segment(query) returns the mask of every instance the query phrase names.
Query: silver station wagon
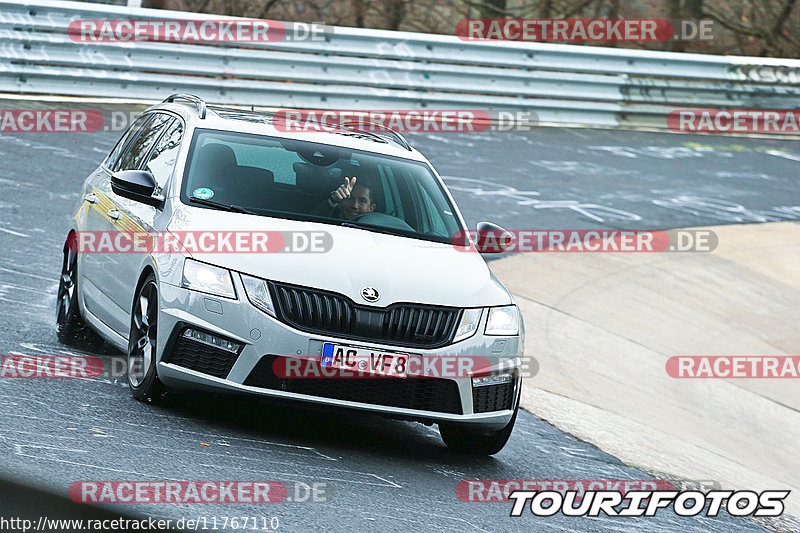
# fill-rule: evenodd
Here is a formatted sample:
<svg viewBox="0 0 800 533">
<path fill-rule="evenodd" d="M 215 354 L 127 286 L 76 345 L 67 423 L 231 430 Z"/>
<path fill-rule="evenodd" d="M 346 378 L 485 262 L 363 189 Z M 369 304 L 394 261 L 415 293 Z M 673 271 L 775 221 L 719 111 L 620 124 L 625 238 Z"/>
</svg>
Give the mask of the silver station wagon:
<svg viewBox="0 0 800 533">
<path fill-rule="evenodd" d="M 482 256 L 471 247 L 471 234 L 444 183 L 427 159 L 394 130 L 351 124 L 311 131 L 289 131 L 272 113 L 208 106 L 198 97 L 182 93 L 146 110 L 133 122 L 101 165 L 87 178 L 65 242 L 57 306 L 59 340 L 70 344 L 95 333 L 127 354 L 129 388 L 136 399 L 155 402 L 169 391 L 226 391 L 309 403 L 324 409 L 343 408 L 438 425 L 444 443 L 457 452 L 487 455 L 501 451 L 512 431 L 519 405 L 524 334 L 521 316 L 509 291 L 492 275 Z M 147 235 L 149 246 L 130 248 L 130 236 Z M 501 228 L 482 222 L 478 231 Z"/>
</svg>

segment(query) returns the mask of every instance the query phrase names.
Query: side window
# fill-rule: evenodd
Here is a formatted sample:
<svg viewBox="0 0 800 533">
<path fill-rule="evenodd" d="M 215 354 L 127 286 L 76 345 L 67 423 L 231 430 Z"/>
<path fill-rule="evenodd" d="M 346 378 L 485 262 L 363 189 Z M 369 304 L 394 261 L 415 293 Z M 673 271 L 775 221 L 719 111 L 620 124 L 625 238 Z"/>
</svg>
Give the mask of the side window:
<svg viewBox="0 0 800 533">
<path fill-rule="evenodd" d="M 390 166 L 379 165 L 378 169 L 382 183 L 386 205 L 386 213 L 405 220 L 405 216 L 397 185 Z"/>
<path fill-rule="evenodd" d="M 144 168 L 152 173 L 160 189 L 163 189 L 167 181 L 171 176 L 177 160 L 177 156 L 181 143 L 183 132 L 183 126 L 180 120 L 172 118 L 170 122 L 165 125 L 165 131 L 156 144 Z"/>
<path fill-rule="evenodd" d="M 166 122 L 173 118 L 168 115 L 161 113 L 156 113 L 151 115 L 150 119 L 141 129 L 139 133 L 136 137 L 132 137 L 130 142 L 126 143 L 118 162 L 115 166 L 114 170 L 130 170 L 139 169 L 161 133 Z"/>
<path fill-rule="evenodd" d="M 145 116 L 141 116 L 130 126 L 126 132 L 120 139 L 105 161 L 105 166 L 113 171 L 117 170 L 117 164 L 125 146 L 127 145 L 129 141 L 138 135 L 143 127 L 151 118 L 151 116 L 147 115 Z"/>
<path fill-rule="evenodd" d="M 419 230 L 428 233 L 432 233 L 444 236 L 447 236 L 447 228 L 443 219 L 439 211 L 428 193 L 422 185 L 416 184 L 417 193 L 421 202 L 420 207 L 423 214 L 423 227 Z"/>
</svg>

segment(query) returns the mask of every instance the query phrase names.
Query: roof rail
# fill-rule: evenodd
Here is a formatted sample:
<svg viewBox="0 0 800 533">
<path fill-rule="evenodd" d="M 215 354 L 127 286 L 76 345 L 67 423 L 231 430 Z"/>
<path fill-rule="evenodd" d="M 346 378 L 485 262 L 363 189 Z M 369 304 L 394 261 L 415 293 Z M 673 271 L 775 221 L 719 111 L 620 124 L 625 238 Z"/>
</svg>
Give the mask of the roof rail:
<svg viewBox="0 0 800 533">
<path fill-rule="evenodd" d="M 189 102 L 195 104 L 199 118 L 203 120 L 206 116 L 206 103 L 200 97 L 186 93 L 177 93 L 171 95 L 164 99 L 162 103 L 167 103 L 179 101 Z"/>
<path fill-rule="evenodd" d="M 382 124 L 358 119 L 354 119 L 352 120 L 347 120 L 338 124 L 342 127 L 354 131 L 371 133 L 375 134 L 375 132 L 359 128 L 352 126 L 355 124 L 363 124 L 373 128 L 378 129 L 380 133 L 385 133 L 392 137 L 396 142 L 409 151 L 413 151 L 410 145 L 404 137 L 396 131 Z"/>
<path fill-rule="evenodd" d="M 408 151 L 412 151 L 412 147 L 404 137 L 396 131 L 381 124 L 358 119 L 354 119 L 336 123 L 332 125 L 335 129 L 343 130 L 367 136 L 378 142 L 387 143 L 387 137 Z M 212 106 L 208 108 L 218 113 L 222 112 L 226 118 L 235 118 L 247 120 L 247 117 L 262 117 L 269 120 L 273 124 L 278 115 L 272 111 L 254 111 L 252 105 L 250 110 L 242 110 L 234 108 Z M 180 98 L 187 97 L 191 99 L 198 99 L 202 104 L 202 100 L 192 95 L 178 94 L 170 97 Z M 357 128 L 359 124 L 367 125 L 370 129 Z M 283 117 L 278 120 L 286 120 Z"/>
</svg>

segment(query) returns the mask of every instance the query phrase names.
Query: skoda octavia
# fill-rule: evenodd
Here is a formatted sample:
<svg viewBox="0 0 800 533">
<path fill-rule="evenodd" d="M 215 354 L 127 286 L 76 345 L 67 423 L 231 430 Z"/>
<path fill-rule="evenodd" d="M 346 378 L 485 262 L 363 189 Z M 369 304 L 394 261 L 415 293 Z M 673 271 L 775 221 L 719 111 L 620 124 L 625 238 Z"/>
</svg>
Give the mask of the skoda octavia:
<svg viewBox="0 0 800 533">
<path fill-rule="evenodd" d="M 143 402 L 157 400 L 170 389 L 227 391 L 382 414 L 389 417 L 438 424 L 444 443 L 461 453 L 492 454 L 502 449 L 511 434 L 519 404 L 524 333 L 520 314 L 509 291 L 492 275 L 482 256 L 474 251 L 464 220 L 442 180 L 425 157 L 392 130 L 348 124 L 316 131 L 291 131 L 272 114 L 210 106 L 193 95 L 174 95 L 145 111 L 130 126 L 107 157 L 86 180 L 65 241 L 57 304 L 57 329 L 61 342 L 78 342 L 90 329 L 127 354 L 127 377 L 132 395 Z M 148 246 L 132 248 L 126 235 L 148 236 Z M 482 222 L 478 231 L 501 228 Z"/>
</svg>

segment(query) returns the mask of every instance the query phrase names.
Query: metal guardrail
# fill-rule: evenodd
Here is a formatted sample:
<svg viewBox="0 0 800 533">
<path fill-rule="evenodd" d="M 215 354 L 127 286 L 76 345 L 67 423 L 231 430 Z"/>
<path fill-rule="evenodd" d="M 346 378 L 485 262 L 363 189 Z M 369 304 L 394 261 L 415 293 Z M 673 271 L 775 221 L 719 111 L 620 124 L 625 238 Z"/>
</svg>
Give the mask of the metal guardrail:
<svg viewBox="0 0 800 533">
<path fill-rule="evenodd" d="M 0 92 L 159 100 L 169 93 L 190 92 L 214 103 L 321 109 L 466 109 L 532 111 L 542 123 L 666 128 L 666 113 L 677 108 L 796 109 L 800 90 L 800 61 L 660 52 L 540 43 L 468 42 L 450 36 L 326 26 L 325 41 L 284 40 L 270 43 L 234 43 L 74 42 L 66 33 L 70 22 L 77 19 L 235 19 L 223 16 L 65 1 L 39 0 L 0 0 Z"/>
</svg>

